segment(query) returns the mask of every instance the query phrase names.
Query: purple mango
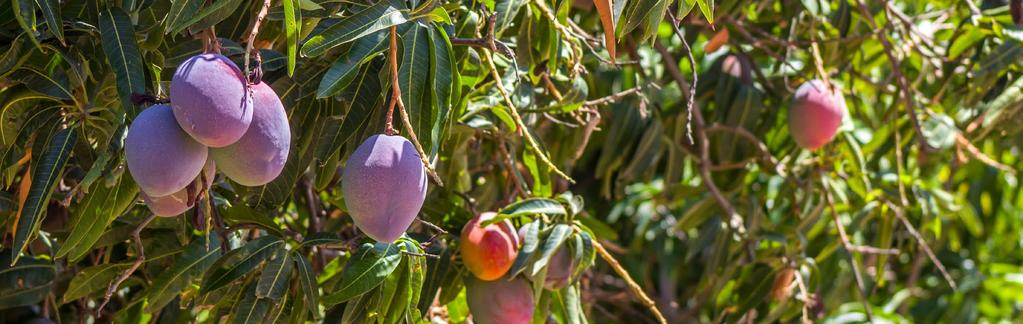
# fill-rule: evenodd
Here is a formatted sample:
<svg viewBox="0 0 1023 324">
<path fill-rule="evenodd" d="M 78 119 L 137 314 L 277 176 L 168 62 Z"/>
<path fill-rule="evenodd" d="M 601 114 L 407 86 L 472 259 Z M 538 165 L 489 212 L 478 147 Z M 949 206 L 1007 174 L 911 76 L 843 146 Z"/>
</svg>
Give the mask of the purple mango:
<svg viewBox="0 0 1023 324">
<path fill-rule="evenodd" d="M 382 242 L 392 242 L 399 238 L 408 228 L 416 217 L 423 205 L 427 190 L 427 178 L 420 157 L 412 143 L 403 137 L 378 134 L 370 137 L 357 148 L 347 161 L 342 179 L 342 189 L 346 206 L 353 219 L 356 226 L 372 239 Z"/>
<path fill-rule="evenodd" d="M 532 288 L 529 281 L 520 277 L 510 280 L 501 279 L 492 281 L 486 281 L 470 276 L 464 278 L 466 289 L 466 300 L 471 314 L 475 323 L 482 324 L 527 324 L 531 322 L 535 308 Z"/>
<path fill-rule="evenodd" d="M 823 146 L 832 140 L 840 127 L 847 109 L 843 96 L 838 88 L 831 89 L 822 80 L 811 80 L 801 85 L 796 91 L 788 117 L 788 122 L 790 133 L 799 146 L 810 150 L 814 150 Z"/>
<path fill-rule="evenodd" d="M 291 140 L 291 134 L 288 121 L 288 116 L 280 99 L 271 87 L 264 83 L 260 83 L 251 86 L 253 99 L 253 112 L 252 121 L 246 133 L 235 143 L 225 147 L 211 149 L 210 155 L 219 165 L 222 172 L 228 177 L 238 183 L 247 186 L 258 186 L 268 183 L 277 177 L 282 171 L 288 156 Z"/>
<path fill-rule="evenodd" d="M 208 155 L 207 147 L 197 142 L 181 129 L 175 119 L 170 106 L 159 104 L 146 109 L 138 115 L 129 128 L 125 142 L 125 154 L 129 171 L 141 190 L 151 197 L 163 197 L 184 189 L 202 170 Z"/>
<path fill-rule="evenodd" d="M 210 147 L 223 147 L 238 141 L 246 132 L 253 117 L 252 99 L 247 92 L 246 80 L 236 65 L 225 56 L 218 54 L 201 54 L 190 58 L 179 65 L 172 79 L 170 90 L 170 98 L 176 119 L 184 131 L 201 143 Z"/>
</svg>

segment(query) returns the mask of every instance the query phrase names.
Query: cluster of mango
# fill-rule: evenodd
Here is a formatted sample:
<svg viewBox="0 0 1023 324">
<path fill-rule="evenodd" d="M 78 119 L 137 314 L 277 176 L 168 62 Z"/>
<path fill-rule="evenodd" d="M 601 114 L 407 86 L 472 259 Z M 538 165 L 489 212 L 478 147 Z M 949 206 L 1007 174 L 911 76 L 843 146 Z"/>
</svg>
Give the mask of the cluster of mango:
<svg viewBox="0 0 1023 324">
<path fill-rule="evenodd" d="M 202 54 L 191 57 L 180 65 L 172 78 L 169 97 L 170 104 L 156 104 L 142 111 L 130 125 L 125 142 L 125 154 L 129 171 L 141 190 L 144 201 L 153 213 L 159 216 L 173 216 L 183 213 L 194 205 L 197 193 L 211 188 L 217 168 L 236 183 L 247 186 L 258 186 L 270 182 L 280 174 L 288 157 L 291 135 L 287 114 L 280 99 L 270 86 L 265 83 L 250 84 L 236 65 L 226 57 L 219 54 Z"/>
</svg>

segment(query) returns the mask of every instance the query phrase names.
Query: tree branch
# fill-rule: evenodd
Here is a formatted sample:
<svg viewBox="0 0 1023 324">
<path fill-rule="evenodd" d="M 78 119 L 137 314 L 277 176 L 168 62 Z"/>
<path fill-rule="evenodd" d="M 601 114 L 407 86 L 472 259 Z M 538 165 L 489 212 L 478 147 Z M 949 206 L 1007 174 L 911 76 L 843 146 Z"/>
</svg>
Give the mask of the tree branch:
<svg viewBox="0 0 1023 324">
<path fill-rule="evenodd" d="M 927 150 L 931 149 L 924 136 L 915 109 L 915 100 L 913 98 L 911 85 L 901 71 L 901 61 L 895 57 L 892 44 L 883 33 L 876 36 L 882 44 L 885 53 L 891 65 L 891 70 L 901 89 L 900 95 L 909 115 L 917 135 L 917 141 L 923 150 Z M 869 10 L 863 0 L 856 0 L 857 5 L 869 26 L 874 30 L 878 29 L 873 15 Z M 891 28 L 891 19 L 886 19 L 886 28 Z M 888 1 L 881 1 L 886 7 L 888 6 Z"/>
<path fill-rule="evenodd" d="M 682 92 L 690 98 L 689 105 L 693 106 L 691 115 L 696 127 L 697 138 L 700 143 L 700 158 L 699 169 L 701 177 L 718 204 L 727 216 L 728 222 L 731 227 L 741 234 L 745 233 L 745 226 L 741 217 L 716 185 L 711 175 L 710 147 L 704 120 L 701 111 L 695 105 L 694 98 L 695 87 L 689 85 L 682 76 L 676 60 L 668 50 L 657 40 L 654 45 L 655 49 L 661 54 L 668 71 L 678 85 Z M 678 21 L 673 19 L 672 28 L 688 49 L 688 44 L 675 22 Z M 696 64 L 690 49 L 688 54 L 692 69 L 696 71 Z M 675 17 L 669 10 L 670 17 Z"/>
<path fill-rule="evenodd" d="M 244 66 L 244 75 L 248 78 L 250 74 L 250 67 L 249 58 L 254 46 L 255 37 L 258 33 L 261 24 L 267 15 L 272 0 L 263 0 L 263 3 L 256 17 L 251 30 L 248 35 L 245 53 Z M 258 58 L 258 51 L 257 56 Z"/>
<path fill-rule="evenodd" d="M 612 268 L 626 283 L 633 295 L 653 313 L 657 319 L 659 323 L 665 324 L 667 321 L 656 306 L 656 303 L 646 295 L 642 288 L 634 281 L 628 273 L 612 255 L 595 239 L 592 243 L 598 253 Z"/>
<path fill-rule="evenodd" d="M 140 235 L 141 231 L 158 216 L 152 213 L 136 226 L 136 228 L 131 232 L 131 236 L 135 244 L 137 254 L 136 259 L 131 266 L 109 285 L 104 295 L 104 299 L 99 305 L 96 310 L 97 317 L 102 316 L 102 311 L 105 306 L 110 300 L 121 284 L 131 276 L 141 265 L 145 261 L 144 246 L 141 240 Z"/>
<path fill-rule="evenodd" d="M 389 61 L 391 73 L 392 93 L 392 105 L 396 104 L 404 125 L 408 136 L 411 140 L 419 154 L 421 160 L 426 171 L 438 186 L 443 187 L 443 182 L 430 165 L 427 156 L 420 143 L 411 125 L 410 119 L 405 109 L 404 103 L 402 102 L 398 76 L 397 49 L 397 37 L 396 26 L 390 27 L 390 38 Z M 389 109 L 388 116 L 388 122 L 391 121 L 391 114 Z M 393 126 L 387 128 L 393 132 Z"/>
<path fill-rule="evenodd" d="M 484 56 L 483 57 L 490 70 L 492 76 L 495 80 L 495 84 L 511 114 L 518 130 L 526 141 L 527 145 L 540 160 L 557 175 L 565 179 L 571 183 L 576 183 L 573 179 L 558 168 L 543 151 L 527 129 L 527 128 L 516 108 L 503 84 L 502 79 L 493 61 L 493 58 L 489 50 L 483 49 Z"/>
<path fill-rule="evenodd" d="M 839 219 L 834 205 L 831 199 L 828 187 L 822 186 L 823 195 L 826 203 L 829 206 L 832 218 L 838 232 L 840 241 L 843 247 L 847 251 L 846 255 L 852 269 L 858 290 L 857 291 L 864 308 L 865 313 L 869 322 L 873 322 L 873 318 L 870 304 L 867 299 L 867 293 L 860 269 L 853 255 L 854 249 L 847 236 L 844 226 Z"/>
<path fill-rule="evenodd" d="M 952 289 L 957 291 L 957 284 L 940 261 L 936 256 L 922 236 L 903 214 L 901 209 L 897 208 L 893 208 L 897 217 L 906 227 L 908 232 L 914 237 L 918 244 L 942 275 Z"/>
</svg>

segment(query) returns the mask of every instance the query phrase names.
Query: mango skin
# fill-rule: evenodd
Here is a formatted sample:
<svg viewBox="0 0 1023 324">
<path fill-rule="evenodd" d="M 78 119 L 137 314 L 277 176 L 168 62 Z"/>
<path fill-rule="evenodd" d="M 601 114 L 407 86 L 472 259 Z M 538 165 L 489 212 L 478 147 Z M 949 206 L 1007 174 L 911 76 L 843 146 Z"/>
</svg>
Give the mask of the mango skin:
<svg viewBox="0 0 1023 324">
<path fill-rule="evenodd" d="M 225 56 L 218 54 L 201 54 L 192 57 L 180 64 L 172 78 L 170 89 L 170 98 L 175 116 L 182 129 L 199 142 L 210 147 L 224 147 L 237 141 L 247 132 L 253 116 L 252 99 L 248 94 L 246 80 L 236 65 Z"/>
<path fill-rule="evenodd" d="M 238 183 L 245 186 L 259 186 L 270 182 L 280 175 L 287 160 L 291 143 L 291 134 L 287 114 L 280 99 L 271 87 L 265 83 L 251 85 L 253 101 L 252 121 L 246 133 L 235 143 L 222 148 L 214 148 L 209 151 L 212 159 L 217 161 L 221 171 L 229 178 Z"/>
<path fill-rule="evenodd" d="M 351 155 L 344 168 L 342 179 L 343 198 L 356 226 L 369 237 L 377 241 L 390 243 L 401 237 L 417 216 L 424 202 L 427 191 L 427 178 L 420 157 L 412 143 L 403 137 L 379 134 L 368 137 Z"/>
<path fill-rule="evenodd" d="M 482 223 L 497 216 L 495 212 L 485 212 L 475 217 L 465 224 L 461 233 L 459 247 L 461 252 L 463 263 L 466 267 L 476 278 L 487 281 L 497 280 L 505 275 L 511 267 L 519 252 L 520 240 L 510 221 L 506 220 L 481 227 Z"/>
<path fill-rule="evenodd" d="M 575 261 L 570 254 L 570 250 L 566 245 L 562 245 L 552 256 L 548 263 L 547 272 L 544 284 L 544 288 L 551 290 L 558 290 L 568 285 L 577 266 Z"/>
<path fill-rule="evenodd" d="M 532 319 L 535 308 L 531 284 L 526 279 L 520 278 L 510 280 L 483 281 L 468 275 L 465 279 L 466 291 L 466 300 L 475 323 L 480 324 L 528 324 Z"/>
<path fill-rule="evenodd" d="M 185 188 L 200 173 L 207 159 L 208 149 L 190 137 L 178 126 L 170 106 L 159 104 L 144 110 L 138 115 L 129 128 L 125 141 L 125 154 L 129 171 L 141 190 L 151 197 L 161 197 L 173 194 Z"/>
<path fill-rule="evenodd" d="M 836 135 L 846 113 L 847 107 L 843 96 L 839 89 L 831 90 L 822 80 L 811 80 L 801 85 L 796 92 L 788 116 L 789 131 L 794 140 L 800 147 L 811 150 L 815 150 L 830 142 Z"/>
<path fill-rule="evenodd" d="M 140 193 L 146 206 L 156 215 L 162 217 L 173 217 L 181 214 L 193 207 L 194 201 L 192 205 L 188 205 L 188 187 L 168 196 L 160 197 L 152 197 L 143 192 Z M 207 179 L 206 190 L 210 189 L 215 178 L 216 170 L 215 162 L 210 160 L 203 169 Z M 196 182 L 200 181 L 196 177 Z"/>
</svg>

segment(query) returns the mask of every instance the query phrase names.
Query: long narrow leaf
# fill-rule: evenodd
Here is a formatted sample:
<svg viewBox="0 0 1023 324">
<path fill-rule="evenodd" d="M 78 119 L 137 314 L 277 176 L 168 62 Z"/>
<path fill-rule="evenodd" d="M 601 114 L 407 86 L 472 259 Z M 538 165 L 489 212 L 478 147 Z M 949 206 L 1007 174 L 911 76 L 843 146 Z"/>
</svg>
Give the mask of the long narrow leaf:
<svg viewBox="0 0 1023 324">
<path fill-rule="evenodd" d="M 66 128 L 55 133 L 46 146 L 46 151 L 42 153 L 41 163 L 35 167 L 32 177 L 33 181 L 29 191 L 27 200 L 22 209 L 22 213 L 15 218 L 12 228 L 14 232 L 13 251 L 10 265 L 15 263 L 35 234 L 41 222 L 43 213 L 48 205 L 50 197 L 63 172 L 66 163 L 77 140 L 77 134 L 74 129 Z"/>
<path fill-rule="evenodd" d="M 117 90 L 123 110 L 128 114 L 129 120 L 133 118 L 139 112 L 131 101 L 131 93 L 145 93 L 145 77 L 141 58 L 134 34 L 134 29 L 130 19 L 120 8 L 108 7 L 100 15 L 99 27 L 101 31 L 100 35 L 104 52 L 110 65 L 113 69 L 117 82 Z"/>
<path fill-rule="evenodd" d="M 306 41 L 301 50 L 303 56 L 315 57 L 323 54 L 328 50 L 339 45 L 350 42 L 372 33 L 407 21 L 407 14 L 404 1 L 394 0 L 385 0 L 376 3 L 369 7 L 355 14 L 312 36 Z"/>
<path fill-rule="evenodd" d="M 282 0 L 284 12 L 284 18 L 283 23 L 287 40 L 288 76 L 292 76 L 293 75 L 296 64 L 298 37 L 301 31 L 300 30 L 301 26 L 296 19 L 296 15 L 295 0 Z"/>
</svg>

